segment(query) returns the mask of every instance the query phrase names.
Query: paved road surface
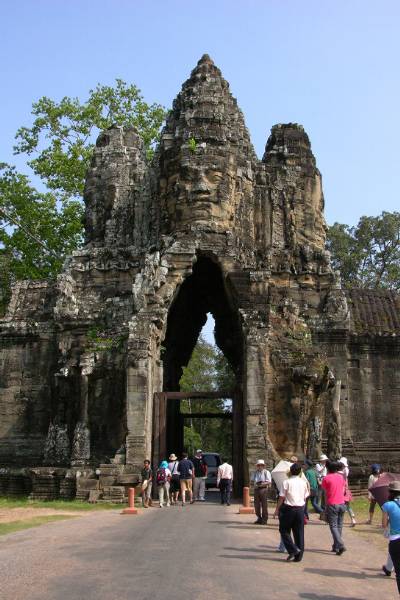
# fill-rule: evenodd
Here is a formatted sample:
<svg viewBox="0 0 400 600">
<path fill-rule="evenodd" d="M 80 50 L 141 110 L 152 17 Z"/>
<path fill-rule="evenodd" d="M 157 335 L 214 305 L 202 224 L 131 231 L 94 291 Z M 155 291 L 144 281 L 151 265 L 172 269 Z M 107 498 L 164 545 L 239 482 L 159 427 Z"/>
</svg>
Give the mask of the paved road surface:
<svg viewBox="0 0 400 600">
<path fill-rule="evenodd" d="M 306 599 L 311 600 L 372 600 L 381 596 L 387 599 L 397 597 L 395 580 L 379 575 L 379 569 L 386 555 L 361 539 L 349 529 L 345 530 L 345 539 L 348 550 L 341 558 L 329 552 L 330 542 L 328 527 L 316 519 L 306 527 L 306 552 L 302 563 L 287 563 L 283 555 L 275 552 L 278 541 L 277 524 L 273 521 L 266 527 L 252 525 L 254 517 L 237 515 L 237 506 L 225 507 L 209 502 L 186 507 L 154 508 L 141 511 L 140 516 L 122 516 L 116 511 L 94 513 L 72 520 L 55 523 L 0 537 L 0 600 L 193 600 L 265 598 L 276 600 Z"/>
</svg>

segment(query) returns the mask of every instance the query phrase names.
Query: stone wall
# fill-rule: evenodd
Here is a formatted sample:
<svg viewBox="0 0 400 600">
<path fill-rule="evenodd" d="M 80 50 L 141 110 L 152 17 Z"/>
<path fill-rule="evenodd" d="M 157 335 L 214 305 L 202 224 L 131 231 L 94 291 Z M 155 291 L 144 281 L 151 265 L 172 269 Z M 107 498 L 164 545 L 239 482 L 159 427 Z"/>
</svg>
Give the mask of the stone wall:
<svg viewBox="0 0 400 600">
<path fill-rule="evenodd" d="M 237 376 L 234 397 L 235 468 L 240 482 L 247 482 L 249 471 L 258 457 L 272 461 L 292 453 L 316 455 L 327 444 L 338 452 L 341 445 L 362 474 L 372 459 L 396 465 L 396 433 L 399 423 L 399 299 L 393 294 L 354 291 L 345 295 L 325 247 L 324 201 L 320 176 L 307 134 L 299 124 L 278 124 L 272 128 L 262 160 L 257 159 L 241 112 L 218 68 L 206 54 L 194 69 L 173 104 L 152 163 L 147 162 L 142 141 L 133 129 L 114 126 L 99 136 L 85 185 L 85 246 L 69 257 L 54 287 L 29 281 L 16 285 L 6 318 L 0 320 L 0 462 L 9 465 L 47 465 L 50 471 L 38 471 L 38 480 L 54 483 L 51 468 L 87 469 L 89 482 L 78 484 L 79 495 L 98 490 L 92 471 L 97 465 L 114 465 L 103 482 L 109 497 L 120 496 L 124 476 L 134 479 L 144 459 L 152 456 L 156 443 L 165 452 L 181 450 L 176 406 L 157 406 L 155 393 L 177 390 L 183 366 L 187 363 L 209 311 L 216 321 L 215 337 Z M 340 389 L 341 430 L 331 437 L 334 400 Z"/>
</svg>

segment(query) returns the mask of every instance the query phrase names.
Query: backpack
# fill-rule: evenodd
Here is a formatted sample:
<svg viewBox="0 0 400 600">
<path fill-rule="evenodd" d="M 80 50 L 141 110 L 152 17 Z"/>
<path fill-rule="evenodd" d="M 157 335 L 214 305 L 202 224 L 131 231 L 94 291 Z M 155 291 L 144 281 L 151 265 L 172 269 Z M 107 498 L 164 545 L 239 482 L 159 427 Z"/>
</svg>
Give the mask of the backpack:
<svg viewBox="0 0 400 600">
<path fill-rule="evenodd" d="M 167 481 L 167 477 L 165 468 L 161 468 L 157 470 L 156 479 L 157 486 L 158 485 L 164 485 Z"/>
</svg>

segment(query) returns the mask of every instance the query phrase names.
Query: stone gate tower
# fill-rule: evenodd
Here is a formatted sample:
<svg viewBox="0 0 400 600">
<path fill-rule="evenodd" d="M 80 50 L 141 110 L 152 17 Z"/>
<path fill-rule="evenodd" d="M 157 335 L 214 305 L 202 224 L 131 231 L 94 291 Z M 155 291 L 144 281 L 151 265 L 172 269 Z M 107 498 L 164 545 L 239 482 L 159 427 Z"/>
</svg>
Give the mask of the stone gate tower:
<svg viewBox="0 0 400 600">
<path fill-rule="evenodd" d="M 189 358 L 209 311 L 214 315 L 216 341 L 235 371 L 234 422 L 236 465 L 244 482 L 256 458 L 274 460 L 285 453 L 317 453 L 326 442 L 334 453 L 343 448 L 361 471 L 371 457 L 395 465 L 400 419 L 399 298 L 389 292 L 343 292 L 338 274 L 333 272 L 325 245 L 326 230 L 321 180 L 307 135 L 299 124 L 274 125 L 261 161 L 254 152 L 242 114 L 217 66 L 204 54 L 172 105 L 153 161 L 148 164 L 141 139 L 132 128 L 113 127 L 99 135 L 85 185 L 85 246 L 70 256 L 55 286 L 40 282 L 17 283 L 6 317 L 1 322 L 0 462 L 9 466 L 34 466 L 93 467 L 119 457 L 127 472 L 136 473 L 145 458 L 152 455 L 155 413 L 164 420 L 165 449 L 176 452 L 175 405 L 156 407 L 156 392 L 178 390 L 180 375 Z"/>
</svg>

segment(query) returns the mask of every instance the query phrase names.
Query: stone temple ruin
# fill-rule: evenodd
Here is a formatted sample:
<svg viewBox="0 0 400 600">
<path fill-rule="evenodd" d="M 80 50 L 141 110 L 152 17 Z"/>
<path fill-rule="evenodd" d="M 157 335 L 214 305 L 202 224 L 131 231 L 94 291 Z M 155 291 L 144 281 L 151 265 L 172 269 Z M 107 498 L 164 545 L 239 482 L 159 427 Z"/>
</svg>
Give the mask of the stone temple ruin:
<svg viewBox="0 0 400 600">
<path fill-rule="evenodd" d="M 219 70 L 205 54 L 185 82 L 170 111 L 154 159 L 148 164 L 142 141 L 133 129 L 114 126 L 99 136 L 85 185 L 85 245 L 68 259 L 56 283 L 29 281 L 16 283 L 6 316 L 0 322 L 0 493 L 32 492 L 32 497 L 87 497 L 96 490 L 108 499 L 123 499 L 125 486 L 134 483 L 144 458 L 182 450 L 182 436 L 179 430 L 179 403 L 160 392 L 178 392 L 182 366 L 187 364 L 208 313 L 214 315 L 216 341 L 236 373 L 233 403 L 234 460 L 238 485 L 248 482 L 249 470 L 259 457 L 271 462 L 289 453 L 316 455 L 322 449 L 349 457 L 355 477 L 363 477 L 371 460 L 399 471 L 400 385 L 400 299 L 390 291 L 343 289 L 325 248 L 326 228 L 321 180 L 307 135 L 299 124 L 274 125 L 261 160 L 255 154 L 240 110 Z"/>
</svg>

